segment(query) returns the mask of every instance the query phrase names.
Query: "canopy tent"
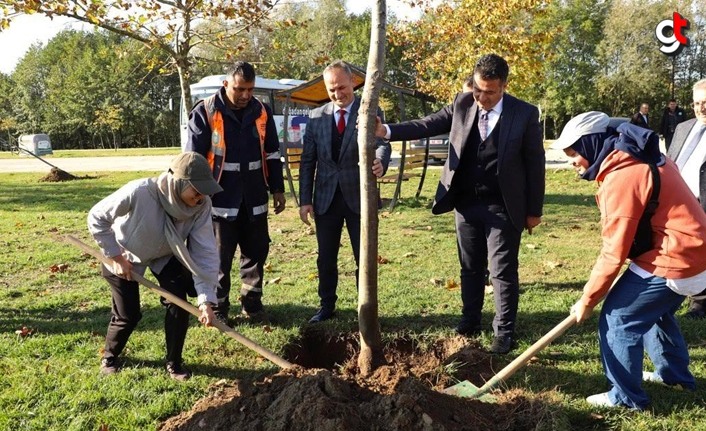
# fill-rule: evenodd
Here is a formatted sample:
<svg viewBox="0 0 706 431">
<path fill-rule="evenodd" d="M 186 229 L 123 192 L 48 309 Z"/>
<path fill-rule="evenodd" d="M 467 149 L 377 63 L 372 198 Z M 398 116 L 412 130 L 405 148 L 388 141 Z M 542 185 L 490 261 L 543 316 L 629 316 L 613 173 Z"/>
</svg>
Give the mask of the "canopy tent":
<svg viewBox="0 0 706 431">
<path fill-rule="evenodd" d="M 318 77 L 292 88 L 278 91 L 275 96 L 280 99 L 285 101 L 284 118 L 284 125 L 289 125 L 289 107 L 294 103 L 302 104 L 314 107 L 322 105 L 330 101 L 322 75 Z M 428 103 L 436 101 L 433 97 L 412 89 L 404 88 L 382 80 L 383 90 L 392 91 L 397 95 L 398 118 L 402 121 L 406 120 L 405 103 L 405 97 L 411 97 L 422 101 L 424 113 L 428 114 Z M 402 181 L 406 178 L 404 174 L 405 159 L 407 143 L 403 140 L 399 169 L 397 174 L 396 189 L 390 204 L 390 209 L 393 208 L 400 194 Z M 286 148 L 281 149 L 285 159 L 285 167 L 290 190 L 298 206 L 299 204 L 293 182 L 288 151 L 289 147 L 285 144 Z M 351 64 L 346 63 L 353 73 L 354 90 L 357 90 L 364 86 L 365 78 L 365 71 Z M 426 172 L 429 146 L 427 141 L 424 164 L 416 196 L 418 198 L 421 192 Z M 288 133 L 288 127 L 284 126 L 284 142 L 289 144 Z"/>
</svg>

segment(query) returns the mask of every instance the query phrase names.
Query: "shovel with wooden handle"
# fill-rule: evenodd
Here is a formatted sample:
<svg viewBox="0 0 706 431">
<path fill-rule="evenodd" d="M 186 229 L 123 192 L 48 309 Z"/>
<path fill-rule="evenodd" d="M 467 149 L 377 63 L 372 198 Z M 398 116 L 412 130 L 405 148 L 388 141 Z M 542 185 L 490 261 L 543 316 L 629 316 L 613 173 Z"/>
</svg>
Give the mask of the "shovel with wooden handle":
<svg viewBox="0 0 706 431">
<path fill-rule="evenodd" d="M 249 339 L 218 320 L 211 324 L 217 328 L 225 334 L 277 365 L 283 368 L 292 368 L 294 365 L 271 351 Z M 201 316 L 201 311 L 196 307 L 184 300 L 163 289 L 159 286 L 134 271 L 131 271 L 131 277 L 134 280 L 198 318 Z M 106 265 L 111 266 L 113 262 L 101 253 L 71 235 L 64 236 L 65 241 L 76 246 L 86 253 L 91 255 Z"/>
<path fill-rule="evenodd" d="M 487 394 L 491 390 L 496 388 L 499 384 L 507 379 L 528 363 L 531 358 L 557 338 L 562 335 L 565 331 L 576 323 L 576 317 L 572 313 L 560 323 L 531 346 L 524 352 L 479 388 L 466 380 L 443 390 L 444 393 L 461 397 L 472 398 L 478 398 L 484 401 L 494 402 L 495 398 Z"/>
</svg>

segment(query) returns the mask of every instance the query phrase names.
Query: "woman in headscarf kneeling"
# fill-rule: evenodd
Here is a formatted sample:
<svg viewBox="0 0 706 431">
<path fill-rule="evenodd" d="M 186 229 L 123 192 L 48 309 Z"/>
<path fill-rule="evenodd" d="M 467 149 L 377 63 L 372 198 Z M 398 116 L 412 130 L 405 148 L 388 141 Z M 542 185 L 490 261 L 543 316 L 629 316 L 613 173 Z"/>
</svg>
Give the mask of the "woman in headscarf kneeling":
<svg viewBox="0 0 706 431">
<path fill-rule="evenodd" d="M 158 177 L 134 180 L 99 202 L 88 213 L 88 228 L 105 256 L 113 260 L 112 268 L 102 265 L 102 275 L 110 284 L 112 296 L 112 313 L 107 332 L 104 352 L 101 364 L 101 374 L 111 374 L 117 372 L 120 366 L 118 358 L 141 317 L 138 283 L 132 280 L 131 271 L 141 274 L 149 267 L 162 288 L 182 299 L 187 299 L 187 293 L 195 291 L 201 315 L 199 321 L 209 327 L 214 320 L 212 306 L 216 301 L 215 289 L 218 283 L 219 259 L 211 219 L 211 201 L 209 196 L 223 190 L 214 179 L 206 159 L 197 152 L 181 153 L 174 159 L 169 170 Z M 166 308 L 164 327 L 166 338 L 166 368 L 171 378 L 184 381 L 190 377 L 190 372 L 182 366 L 182 354 L 188 326 L 189 313 L 162 297 L 161 302 Z"/>
<path fill-rule="evenodd" d="M 660 154 L 657 137 L 652 131 L 626 123 L 614 130 L 608 129 L 609 117 L 602 112 L 586 112 L 568 121 L 559 139 L 550 147 L 563 150 L 583 180 L 596 180 L 599 186 L 596 197 L 601 216 L 602 247 L 580 300 L 570 308 L 578 323 L 587 319 L 596 305 L 605 298 L 599 320 L 599 338 L 601 357 L 606 376 L 612 386 L 610 391 L 587 397 L 588 404 L 604 407 L 623 406 L 640 411 L 648 406 L 650 400 L 642 387 L 642 380 L 662 382 L 666 384 L 694 390 L 695 380 L 689 369 L 689 354 L 674 314 L 686 297 L 701 292 L 706 282 L 706 215 L 681 177 L 675 164 Z M 658 204 L 645 229 L 637 229 L 657 181 L 660 185 Z M 638 231 L 648 237 L 647 246 L 639 251 L 631 250 Z M 654 372 L 643 371 L 643 354 L 646 350 L 655 367 Z M 621 276 L 615 281 L 629 254 L 632 262 Z M 655 165 L 659 179 L 654 177 L 650 165 Z"/>
</svg>

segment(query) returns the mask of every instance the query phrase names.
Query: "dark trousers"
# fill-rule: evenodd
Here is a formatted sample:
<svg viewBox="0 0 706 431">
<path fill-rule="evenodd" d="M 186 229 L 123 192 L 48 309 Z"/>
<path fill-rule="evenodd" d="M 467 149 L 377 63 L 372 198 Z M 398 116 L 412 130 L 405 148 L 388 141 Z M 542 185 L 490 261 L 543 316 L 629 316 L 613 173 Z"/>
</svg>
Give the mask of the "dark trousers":
<svg viewBox="0 0 706 431">
<path fill-rule="evenodd" d="M 706 294 L 706 287 L 705 290 L 696 296 L 700 299 L 689 298 L 689 303 L 688 312 L 706 312 L 706 297 L 702 297 L 702 295 Z"/>
<path fill-rule="evenodd" d="M 490 258 L 490 277 L 494 290 L 495 313 L 493 328 L 496 336 L 512 336 L 514 332 L 519 296 L 518 257 L 521 234 L 511 222 L 503 205 L 488 204 L 476 202 L 456 208 L 455 214 L 458 254 L 461 267 L 461 291 L 463 307 L 462 312 L 464 319 L 480 327 L 485 288 L 485 278 Z"/>
<path fill-rule="evenodd" d="M 220 269 L 222 276 L 217 292 L 218 305 L 215 311 L 220 313 L 227 314 L 230 307 L 231 274 L 232 264 L 237 248 L 240 247 L 240 273 L 241 285 L 240 298 L 244 311 L 251 313 L 261 311 L 263 307 L 262 302 L 263 289 L 264 267 L 269 251 L 270 240 L 266 215 L 250 218 L 246 209 L 241 209 L 235 220 L 229 220 L 218 217 L 214 218 L 213 223 L 215 236 L 220 257 Z"/>
<path fill-rule="evenodd" d="M 356 264 L 356 287 L 358 283 L 358 274 L 360 239 L 360 215 L 353 212 L 346 203 L 340 190 L 337 190 L 329 208 L 324 214 L 315 214 L 316 233 L 318 248 L 317 266 L 319 279 L 318 291 L 321 307 L 330 309 L 334 309 L 337 298 L 336 292 L 338 279 L 338 270 L 337 261 L 344 221 L 348 232 Z"/>
<path fill-rule="evenodd" d="M 124 279 L 113 274 L 102 265 L 102 275 L 108 282 L 111 288 L 112 300 L 111 319 L 108 326 L 103 357 L 108 359 L 119 356 L 142 316 L 140 309 L 139 287 L 137 282 Z M 181 364 L 184 344 L 189 323 L 189 313 L 161 297 L 161 302 L 166 308 L 164 324 L 167 352 L 166 361 Z M 188 291 L 193 290 L 193 279 L 191 275 L 176 258 L 173 257 L 159 274 L 154 274 L 162 288 L 182 299 L 186 300 Z"/>
</svg>

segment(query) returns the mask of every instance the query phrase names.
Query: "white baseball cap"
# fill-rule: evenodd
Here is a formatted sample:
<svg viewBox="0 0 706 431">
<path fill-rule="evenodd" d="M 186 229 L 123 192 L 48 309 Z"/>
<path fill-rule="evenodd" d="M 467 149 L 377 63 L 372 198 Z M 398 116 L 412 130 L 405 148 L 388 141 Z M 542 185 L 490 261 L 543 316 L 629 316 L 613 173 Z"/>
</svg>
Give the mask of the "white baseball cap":
<svg viewBox="0 0 706 431">
<path fill-rule="evenodd" d="M 607 114 L 597 111 L 590 111 L 578 115 L 567 122 L 559 138 L 550 145 L 551 149 L 563 150 L 569 147 L 578 141 L 583 136 L 596 133 L 602 133 L 606 131 L 609 123 L 609 118 Z"/>
</svg>

